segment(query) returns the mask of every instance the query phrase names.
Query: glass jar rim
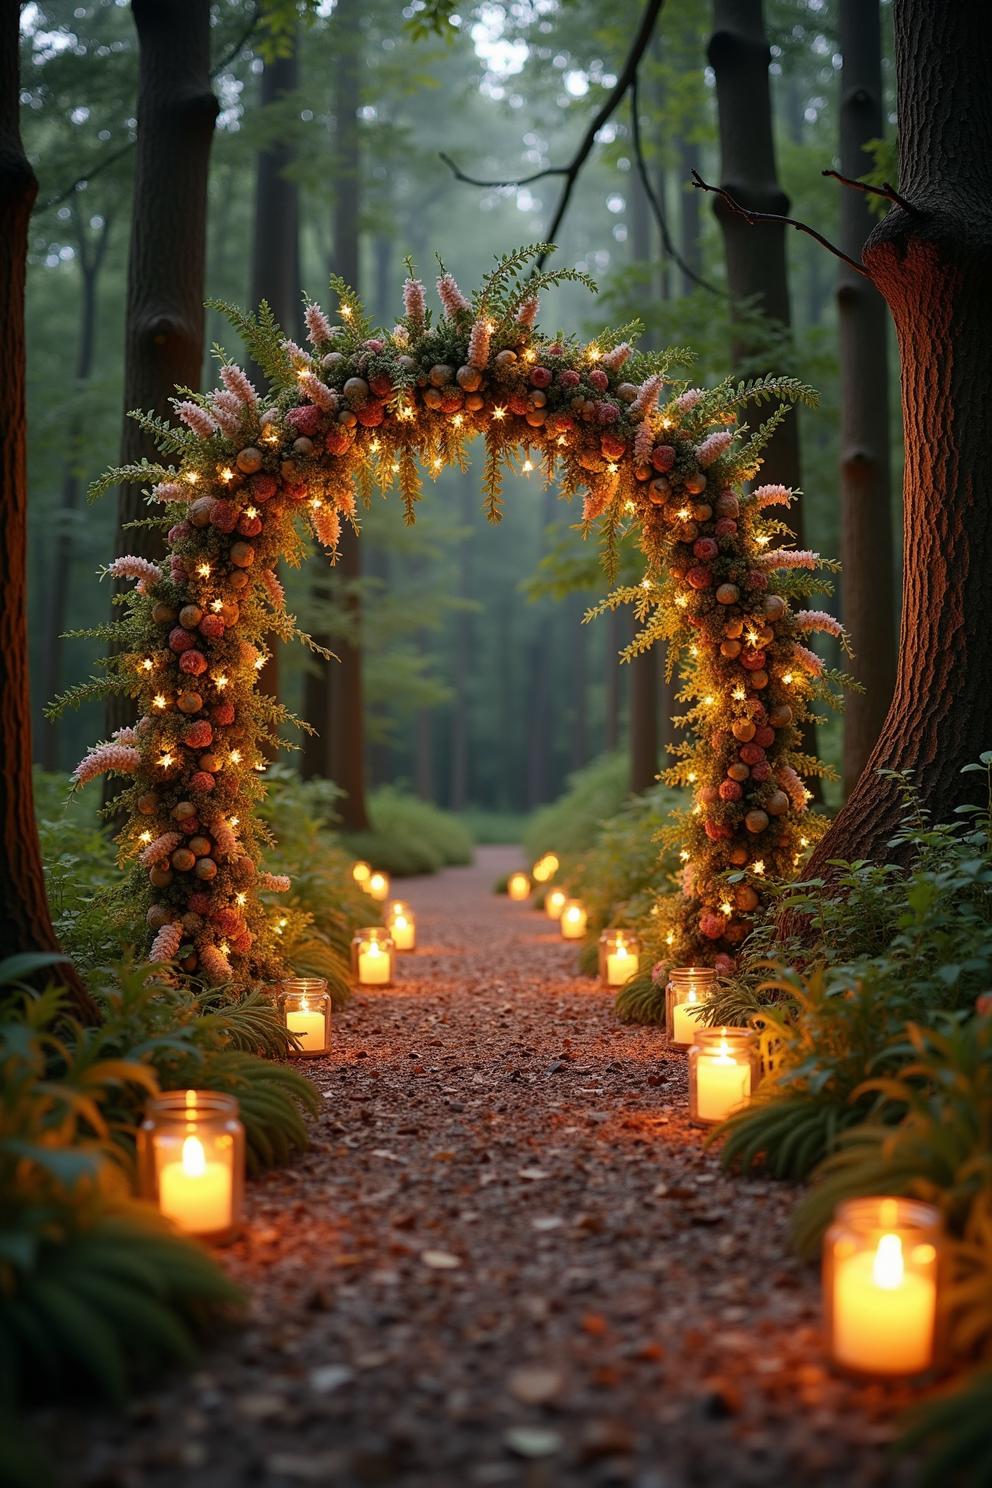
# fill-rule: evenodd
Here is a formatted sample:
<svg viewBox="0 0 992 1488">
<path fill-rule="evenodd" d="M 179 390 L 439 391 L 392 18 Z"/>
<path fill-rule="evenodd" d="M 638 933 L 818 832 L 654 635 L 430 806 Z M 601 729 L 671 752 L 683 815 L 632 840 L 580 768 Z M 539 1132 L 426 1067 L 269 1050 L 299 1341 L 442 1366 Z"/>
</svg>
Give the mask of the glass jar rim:
<svg viewBox="0 0 992 1488">
<path fill-rule="evenodd" d="M 194 1089 L 178 1089 L 162 1092 L 147 1101 L 145 1111 L 146 1119 L 155 1118 L 191 1122 L 219 1117 L 238 1119 L 239 1103 L 235 1096 L 223 1092 Z"/>
<path fill-rule="evenodd" d="M 301 976 L 284 977 L 279 985 L 282 995 L 302 995 L 319 997 L 327 994 L 328 986 L 326 978 Z"/>
<path fill-rule="evenodd" d="M 600 942 L 605 944 L 612 939 L 620 939 L 627 944 L 640 941 L 636 931 L 623 927 L 611 927 L 602 931 L 600 935 Z"/>
<path fill-rule="evenodd" d="M 708 1053 L 722 1042 L 738 1047 L 758 1048 L 758 1034 L 754 1030 L 737 1026 L 727 1027 L 707 1027 L 694 1030 L 693 1042 Z"/>
<path fill-rule="evenodd" d="M 932 1233 L 943 1229 L 942 1215 L 937 1207 L 925 1201 L 906 1196 L 892 1195 L 865 1195 L 842 1200 L 835 1208 L 832 1223 L 862 1231 L 882 1233 L 892 1230 L 911 1230 Z M 893 1212 L 888 1215 L 882 1214 L 885 1205 L 891 1205 Z"/>
<path fill-rule="evenodd" d="M 669 977 L 671 981 L 690 980 L 696 981 L 701 980 L 709 981 L 716 979 L 716 971 L 713 967 L 697 966 L 689 966 L 687 967 L 672 967 L 669 972 Z"/>
<path fill-rule="evenodd" d="M 392 942 L 388 927 L 380 926 L 364 928 L 356 932 L 353 938 L 353 944 L 365 941 Z"/>
</svg>

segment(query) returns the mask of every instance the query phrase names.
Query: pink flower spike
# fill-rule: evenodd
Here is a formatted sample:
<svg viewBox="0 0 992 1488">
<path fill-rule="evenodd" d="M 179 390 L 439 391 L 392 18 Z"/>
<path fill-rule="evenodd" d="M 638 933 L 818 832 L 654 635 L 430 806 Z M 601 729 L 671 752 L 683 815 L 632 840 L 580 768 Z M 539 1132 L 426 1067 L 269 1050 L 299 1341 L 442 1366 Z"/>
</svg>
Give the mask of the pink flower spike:
<svg viewBox="0 0 992 1488">
<path fill-rule="evenodd" d="M 309 302 L 306 307 L 305 314 L 305 321 L 309 342 L 316 348 L 330 340 L 331 336 L 331 326 L 328 318 L 320 306 L 314 302 Z"/>
<path fill-rule="evenodd" d="M 404 310 L 408 321 L 411 334 L 415 337 L 422 336 L 426 328 L 426 295 L 423 283 L 417 279 L 409 278 L 404 282 L 403 295 Z"/>
<path fill-rule="evenodd" d="M 634 442 L 634 459 L 636 464 L 644 465 L 650 462 L 655 436 L 649 420 L 645 419 L 639 425 L 636 432 Z"/>
<path fill-rule="evenodd" d="M 220 369 L 220 376 L 226 388 L 245 405 L 254 405 L 257 401 L 257 393 L 252 383 L 242 368 L 234 364 L 227 364 Z"/>
<path fill-rule="evenodd" d="M 275 572 L 270 569 L 262 569 L 260 575 L 261 579 L 273 608 L 277 610 L 285 609 L 285 592 L 282 584 Z"/>
<path fill-rule="evenodd" d="M 179 418 L 201 439 L 208 439 L 217 432 L 218 426 L 211 414 L 198 404 L 191 401 L 182 401 L 174 403 Z"/>
<path fill-rule="evenodd" d="M 809 674 L 815 676 L 821 675 L 824 669 L 824 663 L 818 655 L 803 645 L 795 644 L 793 648 L 793 652 L 800 666 Z"/>
<path fill-rule="evenodd" d="M 447 318 L 451 321 L 471 309 L 470 303 L 462 293 L 453 275 L 449 273 L 443 273 L 437 280 L 437 290 Z"/>
<path fill-rule="evenodd" d="M 534 295 L 524 300 L 519 307 L 516 317 L 516 322 L 520 325 L 527 328 L 533 327 L 536 322 L 539 310 L 539 298 Z"/>
<path fill-rule="evenodd" d="M 239 845 L 235 833 L 227 820 L 223 818 L 218 818 L 211 824 L 210 829 L 214 840 L 217 853 L 222 857 L 230 857 L 239 852 Z"/>
<path fill-rule="evenodd" d="M 129 746 L 137 746 L 138 740 L 138 736 L 136 727 L 129 725 L 124 725 L 115 730 L 112 736 L 113 742 Z"/>
<path fill-rule="evenodd" d="M 115 578 L 129 578 L 146 581 L 153 584 L 161 581 L 163 577 L 162 571 L 157 565 L 146 559 L 135 555 L 122 555 L 112 561 L 106 569 L 107 574 Z"/>
<path fill-rule="evenodd" d="M 175 958 L 182 942 L 182 925 L 178 922 L 170 922 L 160 928 L 153 941 L 149 954 L 149 960 L 154 963 L 160 963 L 169 961 Z"/>
<path fill-rule="evenodd" d="M 647 378 L 641 385 L 637 396 L 629 407 L 632 419 L 644 419 L 654 410 L 657 404 L 663 380 L 660 375 L 656 374 Z"/>
<path fill-rule="evenodd" d="M 632 348 L 628 342 L 622 342 L 603 356 L 600 361 L 600 365 L 610 371 L 618 371 L 630 356 Z"/>
<path fill-rule="evenodd" d="M 299 383 L 301 388 L 311 400 L 315 404 L 325 412 L 334 411 L 338 405 L 338 395 L 322 381 L 311 371 L 307 371 L 300 374 Z"/>
<path fill-rule="evenodd" d="M 340 536 L 340 517 L 335 509 L 325 504 L 316 509 L 311 509 L 308 515 L 312 528 L 317 539 L 324 548 L 332 552 L 336 549 Z"/>
<path fill-rule="evenodd" d="M 217 985 L 230 980 L 232 975 L 232 969 L 229 961 L 216 944 L 208 941 L 200 944 L 198 948 L 201 967 L 211 984 Z"/>
<path fill-rule="evenodd" d="M 211 413 L 223 433 L 230 439 L 236 439 L 240 431 L 242 406 L 234 400 L 237 406 L 237 412 L 233 411 L 220 401 L 225 395 L 221 393 L 214 393 L 211 397 Z M 227 397 L 233 396 L 227 393 Z"/>
<path fill-rule="evenodd" d="M 733 439 L 733 434 L 728 431 L 717 431 L 708 435 L 696 448 L 696 455 L 700 465 L 704 469 L 713 464 L 731 444 Z"/>
<path fill-rule="evenodd" d="M 264 872 L 259 877 L 259 884 L 261 888 L 274 892 L 282 893 L 288 892 L 291 887 L 291 881 L 288 876 Z"/>
<path fill-rule="evenodd" d="M 796 612 L 795 621 L 798 629 L 807 632 L 822 632 L 838 638 L 844 636 L 844 628 L 836 617 L 824 611 L 803 610 Z"/>
<path fill-rule="evenodd" d="M 175 503 L 189 500 L 190 492 L 188 488 L 185 489 L 176 482 L 172 481 L 157 483 L 151 490 L 151 499 L 166 503 Z"/>
<path fill-rule="evenodd" d="M 181 834 L 174 832 L 167 832 L 162 834 L 140 852 L 138 856 L 138 862 L 142 867 L 151 868 L 165 858 L 169 856 L 182 840 Z"/>
<path fill-rule="evenodd" d="M 140 756 L 137 748 L 117 743 L 109 743 L 98 746 L 89 752 L 73 771 L 72 777 L 76 786 L 82 786 L 103 773 L 134 774 L 140 766 Z"/>
<path fill-rule="evenodd" d="M 294 341 L 289 338 L 284 338 L 280 343 L 281 348 L 296 369 L 308 366 L 310 362 L 310 355 Z"/>
<path fill-rule="evenodd" d="M 752 493 L 753 498 L 759 508 L 775 505 L 789 505 L 793 497 L 792 489 L 780 484 L 766 484 L 755 489 Z"/>
<path fill-rule="evenodd" d="M 810 550 L 775 549 L 760 555 L 760 561 L 767 567 L 778 569 L 784 569 L 803 568 L 812 570 L 818 567 L 821 560 L 818 554 Z"/>
<path fill-rule="evenodd" d="M 687 390 L 676 398 L 675 405 L 679 412 L 687 412 L 694 408 L 704 396 L 704 390 L 699 388 L 692 388 Z"/>
<path fill-rule="evenodd" d="M 474 322 L 469 341 L 468 350 L 468 362 L 470 366 L 478 370 L 484 370 L 488 362 L 491 339 L 490 322 L 482 315 Z"/>
</svg>

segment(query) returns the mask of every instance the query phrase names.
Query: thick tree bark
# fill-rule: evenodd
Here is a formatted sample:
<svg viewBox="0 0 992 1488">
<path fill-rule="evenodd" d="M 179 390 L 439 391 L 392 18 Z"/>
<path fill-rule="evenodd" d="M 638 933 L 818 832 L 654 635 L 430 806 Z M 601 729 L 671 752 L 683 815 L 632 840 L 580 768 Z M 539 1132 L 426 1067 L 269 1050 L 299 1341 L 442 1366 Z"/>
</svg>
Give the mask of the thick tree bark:
<svg viewBox="0 0 992 1488">
<path fill-rule="evenodd" d="M 0 370 L 0 553 L 4 557 L 0 587 L 0 775 L 0 958 L 26 951 L 59 951 L 48 909 L 32 791 L 32 741 L 27 638 L 26 547 L 27 506 L 24 295 L 29 218 L 37 189 L 37 181 L 23 151 L 19 129 L 19 4 L 6 0 L 0 6 Z M 86 1021 L 98 1021 L 97 1008 L 68 964 L 58 969 L 74 1012 Z"/>
<path fill-rule="evenodd" d="M 343 606 L 347 623 L 345 634 L 331 643 L 340 660 L 329 663 L 307 678 L 304 711 L 308 720 L 320 729 L 327 742 L 315 770 L 315 750 L 307 750 L 303 764 L 310 773 L 329 773 L 346 793 L 339 807 L 343 826 L 350 831 L 366 830 L 369 824 L 365 795 L 365 731 L 361 639 L 361 608 L 358 586 L 362 571 L 359 536 L 345 523 L 340 544 L 340 556 L 334 572 L 344 591 Z M 339 0 L 333 22 L 337 39 L 335 79 L 335 142 L 333 241 L 332 269 L 357 290 L 360 286 L 360 212 L 359 109 L 361 100 L 362 0 Z M 329 721 L 329 734 L 319 720 Z"/>
<path fill-rule="evenodd" d="M 706 52 L 715 75 L 719 126 L 721 186 L 746 208 L 769 213 L 788 214 L 789 200 L 778 182 L 769 73 L 770 50 L 764 24 L 763 0 L 714 0 L 714 29 Z M 771 329 L 790 332 L 791 318 L 785 225 L 765 224 L 756 231 L 719 196 L 713 207 L 723 235 L 728 285 L 734 307 L 758 308 Z M 798 412 L 794 410 L 772 437 L 763 457 L 762 480 L 797 488 L 802 486 Z M 731 357 L 752 376 L 775 369 L 763 364 L 765 349 L 753 340 L 749 320 L 736 315 Z M 796 507 L 789 518 L 798 546 L 803 547 L 801 513 Z M 816 752 L 815 726 L 805 726 L 803 745 L 811 754 Z M 809 787 L 818 795 L 818 781 L 812 780 Z"/>
<path fill-rule="evenodd" d="M 992 264 L 992 98 L 986 85 L 992 64 L 992 25 L 982 0 L 936 7 L 927 0 L 894 0 L 901 194 L 915 211 L 895 206 L 873 230 L 864 249 L 864 262 L 892 314 L 899 342 L 905 447 L 902 617 L 895 692 L 878 742 L 852 795 L 815 853 L 811 871 L 823 871 L 831 858 L 891 858 L 887 844 L 901 811 L 897 786 L 879 770 L 909 770 L 935 820 L 948 820 L 956 805 L 986 791 L 984 777 L 959 771 L 992 743 L 992 634 L 988 622 L 988 575 L 992 566 L 992 419 L 987 392 L 992 383 L 992 301 L 988 293 Z"/>
<path fill-rule="evenodd" d="M 895 586 L 890 484 L 887 322 L 885 303 L 873 285 L 841 262 L 837 288 L 841 385 L 842 604 L 844 621 L 852 637 L 856 654 L 851 670 L 867 691 L 848 697 L 844 727 L 843 777 L 846 794 L 853 790 L 879 736 L 892 694 L 895 675 Z M 840 0 L 839 14 L 841 55 L 840 172 L 855 179 L 872 168 L 865 144 L 883 134 L 880 15 L 876 0 Z M 864 194 L 842 189 L 840 247 L 857 260 L 873 223 Z"/>
<path fill-rule="evenodd" d="M 249 304 L 254 310 L 264 298 L 289 336 L 298 337 L 302 320 L 298 188 L 290 173 L 296 154 L 288 130 L 271 134 L 257 153 L 254 225 Z M 288 54 L 264 63 L 260 81 L 260 106 L 263 113 L 277 106 L 298 88 L 298 57 L 295 33 Z M 275 641 L 258 681 L 259 689 L 274 697 L 279 695 L 279 643 Z M 264 376 L 256 365 L 250 364 L 247 371 L 259 387 L 264 386 Z"/>
<path fill-rule="evenodd" d="M 202 370 L 207 189 L 210 152 L 218 106 L 210 84 L 210 0 L 131 0 L 139 44 L 137 131 L 125 331 L 124 421 L 121 445 L 121 463 L 160 458 L 153 442 L 126 413 L 140 408 L 168 416 L 176 385 L 198 387 Z M 163 555 L 162 535 L 158 528 L 125 529 L 125 524 L 148 515 L 139 486 L 121 487 L 115 552 L 129 551 L 155 559 Z M 131 700 L 114 695 L 107 701 L 107 734 L 134 718 Z"/>
<path fill-rule="evenodd" d="M 62 689 L 64 645 L 62 637 L 66 626 L 74 544 L 73 534 L 66 521 L 78 508 L 82 485 L 79 466 L 81 429 L 77 413 L 71 421 L 66 438 L 67 451 L 63 472 L 60 514 L 62 519 L 55 538 L 53 555 L 47 579 L 48 589 L 44 614 L 43 673 L 42 693 L 46 701 L 55 697 Z M 80 208 L 78 197 L 73 197 L 71 204 L 76 236 L 76 259 L 80 274 L 80 327 L 76 366 L 76 388 L 81 392 L 91 376 L 95 351 L 98 284 L 109 240 L 110 217 L 106 216 L 91 242 Z M 65 764 L 60 757 L 61 727 L 57 720 L 41 723 L 41 763 L 46 770 L 55 771 Z"/>
</svg>

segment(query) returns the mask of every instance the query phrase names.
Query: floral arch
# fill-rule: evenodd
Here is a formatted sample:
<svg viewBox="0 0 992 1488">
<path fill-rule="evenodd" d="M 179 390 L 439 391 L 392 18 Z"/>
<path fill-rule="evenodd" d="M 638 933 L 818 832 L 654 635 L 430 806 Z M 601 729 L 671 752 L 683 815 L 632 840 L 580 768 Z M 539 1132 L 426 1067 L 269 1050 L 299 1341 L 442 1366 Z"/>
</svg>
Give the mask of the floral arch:
<svg viewBox="0 0 992 1488">
<path fill-rule="evenodd" d="M 437 281 L 443 314 L 433 319 L 420 281 L 406 280 L 403 317 L 389 334 L 372 330 L 355 295 L 337 279 L 339 325 L 314 303 L 306 305 L 308 350 L 285 338 L 264 303 L 256 318 L 222 305 L 270 383 L 260 396 L 240 367 L 224 361 L 219 390 L 175 400 L 181 426 L 136 413 L 169 464 L 142 463 L 109 472 L 94 490 L 140 481 L 168 537 L 164 564 L 133 556 L 115 558 L 108 573 L 137 581 L 114 632 L 119 646 L 94 689 L 135 697 L 139 721 L 90 751 L 74 771 L 78 786 L 107 771 L 128 777 L 119 846 L 127 893 L 147 920 L 151 961 L 176 960 L 212 983 L 270 981 L 282 974 L 275 925 L 280 912 L 262 895 L 289 891 L 289 880 L 259 871 L 264 834 L 257 816 L 263 750 L 291 715 L 255 687 L 268 635 L 304 638 L 286 609 L 276 563 L 301 561 L 305 526 L 333 558 L 343 522 L 357 523 L 358 504 L 398 485 L 411 523 L 424 471 L 464 462 L 466 440 L 481 434 L 486 444 L 484 487 L 490 520 L 499 520 L 503 467 L 540 468 L 566 499 L 583 492 L 582 524 L 603 528 L 608 567 L 620 533 L 634 528 L 646 563 L 640 586 L 616 589 L 603 606 L 632 604 L 642 627 L 631 654 L 664 638 L 680 675 L 684 736 L 665 779 L 691 789 L 691 808 L 671 824 L 684 862 L 679 883 L 658 903 L 659 937 L 674 963 L 731 964 L 769 880 L 793 872 L 814 834 L 802 777 L 825 767 L 800 752 L 799 726 L 839 682 L 803 640 L 810 631 L 841 632 L 832 616 L 799 606 L 823 586 L 816 554 L 778 546 L 785 526 L 773 516 L 794 494 L 773 484 L 746 491 L 787 402 L 813 397 L 795 380 L 767 378 L 705 390 L 665 381 L 673 357 L 635 353 L 621 330 L 589 343 L 537 330 L 538 293 L 578 272 L 529 273 L 537 247 L 500 261 L 470 302 L 447 271 Z M 775 402 L 769 419 L 753 433 L 737 422 L 744 404 Z"/>
</svg>

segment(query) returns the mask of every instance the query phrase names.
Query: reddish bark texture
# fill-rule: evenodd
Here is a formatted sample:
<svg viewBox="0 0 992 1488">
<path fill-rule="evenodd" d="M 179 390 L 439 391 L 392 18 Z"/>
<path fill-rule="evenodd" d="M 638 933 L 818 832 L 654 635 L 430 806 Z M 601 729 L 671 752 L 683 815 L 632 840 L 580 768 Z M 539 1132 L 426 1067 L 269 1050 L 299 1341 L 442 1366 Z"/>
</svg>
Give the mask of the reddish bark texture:
<svg viewBox="0 0 992 1488">
<path fill-rule="evenodd" d="M 866 691 L 849 696 L 844 721 L 843 776 L 846 794 L 853 789 L 879 736 L 892 695 L 896 661 L 896 604 L 890 484 L 887 307 L 875 288 L 847 264 L 840 263 L 837 290 L 841 388 L 840 416 L 842 528 L 842 613 L 856 652 L 850 669 Z M 880 16 L 875 0 L 841 0 L 839 11 L 841 53 L 840 171 L 856 179 L 870 171 L 873 163 L 864 144 L 883 135 Z M 873 223 L 865 194 L 852 190 L 842 190 L 840 247 L 856 260 Z"/>
<path fill-rule="evenodd" d="M 961 768 L 992 744 L 992 648 L 988 618 L 988 574 L 992 565 L 992 417 L 987 392 L 992 383 L 992 303 L 988 291 L 992 267 L 992 98 L 986 85 L 992 63 L 992 26 L 981 0 L 936 7 L 924 0 L 894 0 L 901 161 L 900 192 L 915 210 L 894 207 L 872 232 L 863 258 L 894 319 L 900 349 L 905 443 L 903 599 L 896 689 L 880 738 L 851 797 L 813 857 L 814 872 L 835 857 L 883 858 L 900 810 L 897 786 L 880 770 L 911 770 L 932 814 L 944 819 L 973 792 L 977 775 L 960 776 Z"/>
<path fill-rule="evenodd" d="M 0 958 L 26 951 L 59 951 L 48 909 L 32 791 L 32 740 L 28 667 L 26 569 L 26 522 L 27 510 L 24 303 L 28 224 L 38 184 L 22 147 L 19 129 L 18 5 L 6 2 L 0 9 L 0 367 L 0 553 L 4 558 L 0 583 L 0 837 Z M 69 966 L 59 971 L 76 1014 L 95 1022 L 97 1009 Z"/>
</svg>

